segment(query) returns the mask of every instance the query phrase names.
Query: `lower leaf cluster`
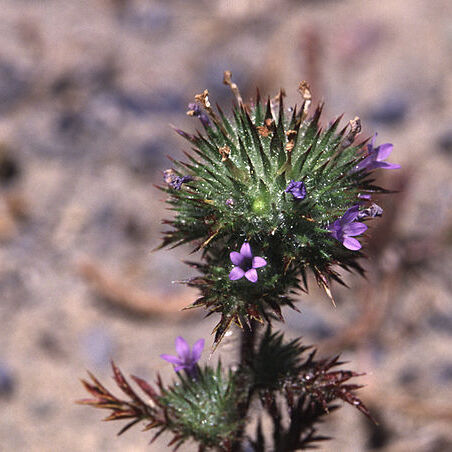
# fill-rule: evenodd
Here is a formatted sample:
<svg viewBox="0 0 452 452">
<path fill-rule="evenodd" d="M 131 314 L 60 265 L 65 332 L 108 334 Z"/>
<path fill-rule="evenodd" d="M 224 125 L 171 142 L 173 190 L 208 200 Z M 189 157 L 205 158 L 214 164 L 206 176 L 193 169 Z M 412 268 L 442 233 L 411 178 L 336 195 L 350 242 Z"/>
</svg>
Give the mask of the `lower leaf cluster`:
<svg viewBox="0 0 452 452">
<path fill-rule="evenodd" d="M 104 420 L 129 420 L 126 426 L 121 429 L 120 434 L 139 422 L 145 422 L 145 430 L 156 429 L 153 440 L 166 431 L 172 433 L 173 437 L 169 444 L 176 450 L 187 441 L 193 440 L 199 444 L 199 451 L 214 450 L 224 452 L 238 451 L 243 441 L 249 410 L 256 397 L 271 420 L 273 426 L 271 438 L 262 431 L 263 414 L 260 410 L 255 436 L 247 438 L 257 451 L 267 450 L 271 443 L 272 450 L 280 452 L 304 449 L 326 438 L 317 434 L 317 425 L 326 414 L 338 407 L 332 403 L 339 399 L 351 404 L 369 417 L 369 411 L 354 393 L 361 385 L 349 384 L 348 380 L 360 374 L 354 372 L 334 369 L 341 364 L 337 357 L 320 360 L 315 360 L 315 350 L 304 356 L 309 347 L 301 345 L 299 340 L 285 342 L 281 333 L 272 333 L 268 327 L 249 359 L 236 369 L 225 371 L 219 363 L 216 367 L 197 367 L 195 376 L 178 372 L 176 381 L 166 387 L 158 377 L 155 387 L 135 376 L 131 378 L 147 396 L 146 400 L 139 396 L 116 366 L 112 364 L 115 382 L 128 399 L 123 400 L 112 394 L 90 373 L 91 382 L 83 381 L 84 386 L 93 397 L 78 402 L 98 408 L 111 410 L 111 414 Z"/>
</svg>

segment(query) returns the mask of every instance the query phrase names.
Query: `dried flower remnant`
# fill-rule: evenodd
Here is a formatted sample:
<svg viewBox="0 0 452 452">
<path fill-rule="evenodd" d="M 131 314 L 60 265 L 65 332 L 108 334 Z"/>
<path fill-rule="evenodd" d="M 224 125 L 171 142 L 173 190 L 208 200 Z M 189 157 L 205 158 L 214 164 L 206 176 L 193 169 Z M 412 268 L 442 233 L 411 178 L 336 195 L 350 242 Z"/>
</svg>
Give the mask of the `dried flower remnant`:
<svg viewBox="0 0 452 452">
<path fill-rule="evenodd" d="M 221 160 L 222 162 L 226 162 L 229 158 L 230 153 L 231 151 L 229 147 L 228 146 L 224 146 L 219 148 L 219 152 L 221 156 Z"/>
<path fill-rule="evenodd" d="M 297 181 L 291 180 L 286 189 L 285 190 L 286 193 L 290 193 L 293 195 L 294 199 L 303 200 L 306 196 L 306 191 L 305 184 L 301 181 Z"/>
<path fill-rule="evenodd" d="M 370 171 L 378 168 L 391 169 L 399 169 L 401 165 L 384 162 L 385 158 L 386 160 L 392 152 L 393 148 L 393 144 L 389 143 L 385 143 L 377 147 L 374 147 L 375 142 L 377 134 L 375 134 L 371 142 L 367 146 L 367 156 L 359 163 L 354 167 L 353 172 L 364 170 Z"/>
<path fill-rule="evenodd" d="M 198 104 L 194 103 L 190 103 L 188 106 L 189 110 L 187 111 L 187 115 L 196 117 L 200 120 L 204 127 L 210 127 L 210 121 L 207 114 L 206 114 Z"/>
<path fill-rule="evenodd" d="M 266 138 L 267 137 L 271 134 L 274 128 L 275 124 L 273 119 L 267 118 L 264 122 L 264 126 L 257 126 L 258 133 L 262 136 Z"/>
<path fill-rule="evenodd" d="M 383 214 L 383 208 L 374 203 L 369 207 L 360 212 L 359 213 L 357 219 L 360 220 L 366 218 L 370 218 L 381 217 Z"/>
<path fill-rule="evenodd" d="M 346 136 L 344 138 L 341 144 L 340 149 L 344 149 L 352 145 L 355 140 L 356 137 L 360 134 L 361 130 L 361 122 L 360 118 L 356 116 L 354 119 L 349 121 L 349 125 L 350 129 Z"/>
<path fill-rule="evenodd" d="M 302 119 L 306 119 L 312 100 L 312 96 L 309 83 L 305 81 L 301 81 L 299 85 L 298 90 L 300 93 L 303 99 L 303 108 Z"/>
<path fill-rule="evenodd" d="M 236 98 L 239 105 L 243 103 L 243 100 L 238 87 L 236 83 L 232 82 L 232 75 L 231 71 L 226 71 L 224 72 L 224 76 L 223 83 L 228 86 L 229 86 L 232 92 Z"/>
<path fill-rule="evenodd" d="M 229 280 L 234 281 L 240 279 L 244 276 L 251 282 L 255 283 L 258 279 L 258 275 L 256 269 L 267 265 L 267 261 L 261 257 L 253 256 L 249 243 L 244 242 L 239 252 L 230 252 L 230 258 L 233 264 L 236 265 L 229 274 Z"/>
<path fill-rule="evenodd" d="M 359 214 L 359 206 L 355 205 L 346 211 L 344 215 L 328 227 L 333 237 L 338 240 L 348 249 L 355 251 L 361 249 L 362 246 L 358 240 L 353 237 L 364 233 L 367 229 L 366 225 L 357 221 Z"/>
<path fill-rule="evenodd" d="M 165 354 L 160 355 L 161 358 L 169 362 L 175 366 L 174 369 L 177 373 L 181 370 L 185 370 L 189 376 L 194 377 L 196 376 L 196 364 L 200 359 L 204 346 L 204 339 L 200 339 L 196 341 L 191 351 L 187 342 L 180 336 L 175 339 L 175 345 L 177 356 Z"/>
<path fill-rule="evenodd" d="M 169 169 L 164 171 L 164 175 L 163 178 L 165 183 L 166 183 L 172 188 L 176 190 L 181 190 L 183 184 L 194 180 L 192 176 L 188 175 L 182 176 L 177 176 L 173 169 Z"/>
</svg>

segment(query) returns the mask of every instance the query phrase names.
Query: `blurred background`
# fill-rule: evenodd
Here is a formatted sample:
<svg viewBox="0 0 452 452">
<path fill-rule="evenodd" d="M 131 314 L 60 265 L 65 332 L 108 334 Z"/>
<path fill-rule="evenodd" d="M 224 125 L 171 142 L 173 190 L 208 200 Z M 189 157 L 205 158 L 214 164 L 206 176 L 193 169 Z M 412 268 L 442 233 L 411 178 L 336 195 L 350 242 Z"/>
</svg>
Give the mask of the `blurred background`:
<svg viewBox="0 0 452 452">
<path fill-rule="evenodd" d="M 334 286 L 337 308 L 312 283 L 310 296 L 300 295 L 300 313 L 286 312 L 286 334 L 318 345 L 321 354 L 341 353 L 349 368 L 365 372 L 361 396 L 379 422 L 377 427 L 349 405 L 328 417 L 320 432 L 336 438 L 320 447 L 326 451 L 452 451 L 452 272 L 451 166 L 452 162 L 452 3 L 448 0 L 382 0 L 375 2 L 356 0 L 0 0 L 0 451 L 165 451 L 165 439 L 149 447 L 150 434 L 135 428 L 116 439 L 121 423 L 101 423 L 101 411 L 76 405 L 72 401 L 86 396 L 78 379 L 90 368 L 103 382 L 111 382 L 109 361 L 112 357 L 125 372 L 151 379 L 159 372 L 170 380 L 173 368 L 158 357 L 162 353 L 174 353 L 174 337 L 182 335 L 191 343 L 204 336 L 209 347 L 215 318 L 203 320 L 203 312 L 180 313 L 179 309 L 195 299 L 196 293 L 172 282 L 191 274 L 181 261 L 191 249 L 151 252 L 160 242 L 161 220 L 169 215 L 155 186 L 170 163 L 165 155 L 180 158 L 187 144 L 171 130 L 170 123 L 192 132 L 199 124 L 184 113 L 195 94 L 208 87 L 211 99 L 228 110 L 233 98 L 222 82 L 224 70 L 230 69 L 245 99 L 250 99 L 258 85 L 262 94 L 274 96 L 281 86 L 287 90 L 286 106 L 299 102 L 298 81 L 309 80 L 316 101 L 325 100 L 324 124 L 344 112 L 344 125 L 357 114 L 363 121 L 363 137 L 379 132 L 377 143 L 392 142 L 395 149 L 389 161 L 402 164 L 402 170 L 380 171 L 378 182 L 401 193 L 376 200 L 386 209 L 383 218 L 373 223 L 367 241 L 367 280 L 348 275 L 349 290 Z M 217 355 L 234 363 L 235 333 L 226 338 Z"/>
</svg>

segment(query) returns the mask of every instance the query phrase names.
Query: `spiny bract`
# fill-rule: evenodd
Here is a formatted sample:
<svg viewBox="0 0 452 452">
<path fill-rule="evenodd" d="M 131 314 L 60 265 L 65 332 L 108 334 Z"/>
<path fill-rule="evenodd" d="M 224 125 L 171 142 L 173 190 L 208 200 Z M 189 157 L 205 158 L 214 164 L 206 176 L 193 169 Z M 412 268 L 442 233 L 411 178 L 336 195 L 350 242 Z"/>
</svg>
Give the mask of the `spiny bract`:
<svg viewBox="0 0 452 452">
<path fill-rule="evenodd" d="M 168 202 L 175 213 L 175 219 L 163 221 L 172 228 L 165 232 L 162 246 L 193 242 L 197 250 L 202 248 L 205 264 L 195 264 L 203 276 L 190 280 L 189 284 L 200 288 L 202 295 L 192 306 L 204 306 L 211 312 L 221 312 L 221 319 L 216 329 L 215 343 L 219 342 L 232 321 L 244 327 L 252 317 L 259 319 L 281 318 L 280 308 L 283 304 L 293 306 L 289 293 L 306 286 L 306 270 L 310 269 L 331 298 L 330 279 L 341 281 L 339 275 L 332 269 L 334 265 L 363 272 L 356 260 L 363 255 L 359 251 L 347 249 L 341 241 L 333 236 L 329 227 L 355 204 L 363 208 L 372 193 L 385 191 L 371 183 L 369 168 L 356 168 L 366 158 L 365 141 L 356 144 L 355 139 L 361 128 L 358 117 L 338 132 L 340 118 L 333 121 L 323 131 L 319 122 L 323 105 L 318 106 L 310 117 L 311 94 L 307 82 L 302 82 L 299 87 L 303 100 L 302 108 L 285 109 L 283 103 L 284 92 L 263 104 L 258 93 L 255 102 L 244 104 L 237 87 L 230 80 L 230 73 L 225 72 L 225 83 L 231 86 L 238 102 L 228 118 L 217 105 L 218 114 L 212 109 L 207 90 L 195 97 L 197 104 L 191 104 L 189 114 L 200 119 L 205 132 L 194 135 L 175 129 L 192 145 L 192 153 L 185 152 L 188 162 L 174 161 L 174 168 L 165 172 L 166 187 L 160 187 L 169 195 Z M 232 282 L 228 276 L 233 268 L 229 253 L 239 250 L 244 242 L 249 243 L 254 253 L 266 260 L 267 265 L 259 270 L 259 281 L 249 281 L 245 278 Z"/>
<path fill-rule="evenodd" d="M 178 381 L 172 386 L 164 390 L 160 403 L 167 408 L 168 422 L 172 431 L 176 431 L 179 441 L 185 441 L 190 438 L 194 439 L 207 448 L 214 447 L 223 450 L 229 450 L 230 444 L 236 433 L 243 423 L 245 419 L 240 419 L 238 415 L 241 393 L 237 390 L 234 376 L 230 370 L 225 376 L 219 363 L 216 369 L 206 367 L 202 369 L 198 368 L 196 380 L 178 373 Z"/>
</svg>

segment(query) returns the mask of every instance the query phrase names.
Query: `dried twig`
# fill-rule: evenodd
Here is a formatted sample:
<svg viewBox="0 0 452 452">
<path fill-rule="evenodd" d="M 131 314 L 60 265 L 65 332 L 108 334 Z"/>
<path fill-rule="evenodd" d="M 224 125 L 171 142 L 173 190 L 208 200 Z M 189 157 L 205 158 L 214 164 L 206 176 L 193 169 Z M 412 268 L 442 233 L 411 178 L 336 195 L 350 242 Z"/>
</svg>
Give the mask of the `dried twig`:
<svg viewBox="0 0 452 452">
<path fill-rule="evenodd" d="M 96 294 L 100 295 L 112 304 L 131 311 L 136 314 L 147 316 L 162 315 L 171 315 L 187 306 L 194 297 L 193 290 L 188 289 L 184 289 L 179 292 L 174 294 L 160 293 L 151 294 L 141 290 L 125 282 L 116 276 L 108 274 L 98 264 L 91 260 L 86 259 L 78 264 L 78 271 L 83 278 L 89 282 Z M 188 311 L 182 311 L 178 315 L 190 315 Z"/>
</svg>

